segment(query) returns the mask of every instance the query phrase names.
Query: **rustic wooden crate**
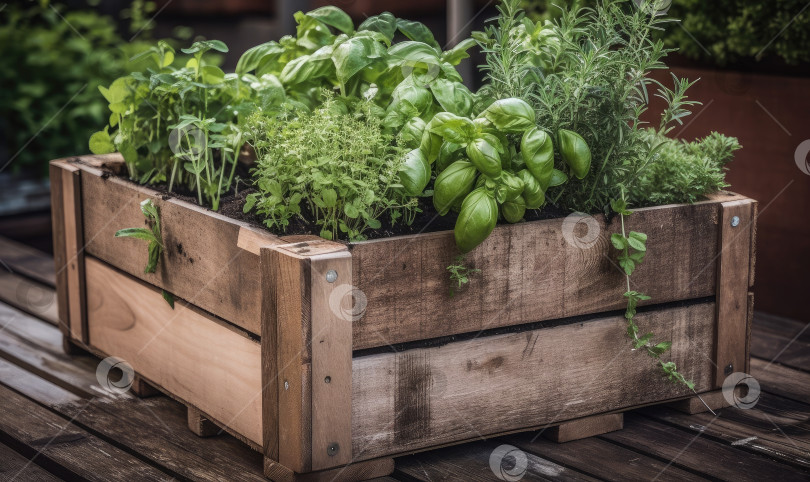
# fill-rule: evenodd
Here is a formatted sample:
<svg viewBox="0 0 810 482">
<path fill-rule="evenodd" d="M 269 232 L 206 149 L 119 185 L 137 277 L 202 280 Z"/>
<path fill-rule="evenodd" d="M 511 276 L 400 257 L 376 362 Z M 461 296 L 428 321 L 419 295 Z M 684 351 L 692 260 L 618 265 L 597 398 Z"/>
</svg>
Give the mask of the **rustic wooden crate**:
<svg viewBox="0 0 810 482">
<path fill-rule="evenodd" d="M 393 470 L 392 456 L 499 434 L 558 426 L 546 434 L 559 442 L 621 428 L 621 412 L 638 406 L 689 399 L 691 391 L 664 380 L 645 354 L 630 351 L 622 315 L 624 279 L 609 248 L 609 234 L 618 231 L 617 218 L 608 223 L 598 215 L 600 234 L 593 249 L 580 249 L 564 240 L 562 218 L 500 226 L 468 259 L 484 273 L 452 298 L 446 268 L 456 254 L 452 231 L 343 244 L 309 236 L 279 236 L 106 174 L 105 169 L 121 169 L 121 158 L 114 154 L 52 161 L 51 175 L 60 321 L 70 341 L 101 356 L 116 356 L 131 364 L 138 376 L 138 392 L 150 384 L 189 406 L 189 426 L 201 436 L 225 429 L 265 455 L 265 473 L 274 480 L 359 479 L 383 475 Z M 719 193 L 705 202 L 638 209 L 628 220 L 629 228 L 649 234 L 648 257 L 632 278 L 635 287 L 652 296 L 651 306 L 641 309 L 636 321 L 660 340 L 674 341 L 669 356 L 700 393 L 716 391 L 731 371 L 747 371 L 752 295 L 756 202 L 731 193 Z M 138 203 L 149 196 L 160 209 L 165 250 L 156 273 L 145 275 L 146 250 L 139 240 L 112 238 L 116 230 L 145 224 Z M 160 296 L 164 288 L 178 297 L 174 311 Z M 352 303 L 364 306 L 362 316 L 352 311 Z"/>
</svg>

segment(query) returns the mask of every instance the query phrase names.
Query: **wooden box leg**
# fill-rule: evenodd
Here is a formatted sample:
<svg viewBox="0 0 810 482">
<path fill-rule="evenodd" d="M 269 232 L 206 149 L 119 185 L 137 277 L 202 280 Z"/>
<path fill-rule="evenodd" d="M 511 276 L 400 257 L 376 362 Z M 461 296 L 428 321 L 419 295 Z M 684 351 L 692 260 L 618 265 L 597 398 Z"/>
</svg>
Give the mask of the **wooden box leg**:
<svg viewBox="0 0 810 482">
<path fill-rule="evenodd" d="M 135 374 L 133 377 L 132 385 L 130 387 L 130 391 L 135 395 L 140 398 L 146 398 L 158 395 L 160 394 L 160 391 L 155 388 L 148 383 L 144 380 L 139 375 Z"/>
<path fill-rule="evenodd" d="M 389 475 L 394 471 L 395 465 L 393 458 L 384 458 L 354 463 L 349 465 L 326 470 L 301 474 L 295 472 L 273 460 L 265 457 L 264 462 L 264 475 L 269 479 L 275 482 L 353 482 L 373 479 Z"/>
<path fill-rule="evenodd" d="M 725 398 L 722 390 L 717 390 L 700 394 L 700 399 L 697 395 L 687 399 L 681 400 L 667 404 L 667 406 L 688 414 L 696 414 L 705 412 L 710 410 L 716 410 L 730 406 L 728 402 Z"/>
<path fill-rule="evenodd" d="M 193 407 L 189 406 L 187 408 L 187 421 L 189 429 L 195 434 L 200 437 L 209 437 L 218 434 L 220 431 L 219 427 L 206 418 L 200 411 Z"/>
<path fill-rule="evenodd" d="M 590 437 L 622 429 L 623 427 L 623 413 L 615 413 L 613 414 L 606 414 L 587 417 L 564 423 L 543 432 L 543 436 L 555 442 L 561 443 Z"/>
</svg>

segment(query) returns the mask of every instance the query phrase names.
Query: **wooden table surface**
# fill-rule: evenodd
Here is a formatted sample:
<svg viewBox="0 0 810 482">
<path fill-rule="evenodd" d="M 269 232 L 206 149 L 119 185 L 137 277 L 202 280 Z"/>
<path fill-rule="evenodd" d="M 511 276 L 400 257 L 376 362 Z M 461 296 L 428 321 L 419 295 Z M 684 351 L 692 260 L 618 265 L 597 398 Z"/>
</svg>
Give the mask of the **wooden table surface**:
<svg viewBox="0 0 810 482">
<path fill-rule="evenodd" d="M 100 389 L 95 373 L 100 360 L 90 356 L 67 356 L 62 350 L 62 337 L 56 326 L 53 263 L 48 256 L 0 237 L 0 480 L 262 480 L 262 456 L 226 434 L 200 439 L 187 430 L 185 407 L 163 395 L 140 399 L 127 393 L 114 396 Z M 758 403 L 752 409 L 726 408 L 712 414 L 687 415 L 666 407 L 650 407 L 625 414 L 625 429 L 588 439 L 561 444 L 553 443 L 533 432 L 491 439 L 396 458 L 396 471 L 384 481 L 499 480 L 489 466 L 493 451 L 505 444 L 512 447 L 502 466 L 509 471 L 517 460 L 526 460 L 526 469 L 519 480 L 810 480 L 810 331 L 804 323 L 756 313 L 753 331 L 751 373 L 763 389 Z"/>
</svg>

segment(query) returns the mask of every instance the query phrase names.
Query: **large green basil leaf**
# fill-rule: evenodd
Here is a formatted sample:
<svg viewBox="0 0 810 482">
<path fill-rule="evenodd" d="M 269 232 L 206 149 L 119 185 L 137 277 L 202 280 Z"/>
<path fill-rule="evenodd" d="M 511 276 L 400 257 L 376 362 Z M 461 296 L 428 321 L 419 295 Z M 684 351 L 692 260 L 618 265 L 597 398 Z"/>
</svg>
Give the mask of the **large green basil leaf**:
<svg viewBox="0 0 810 482">
<path fill-rule="evenodd" d="M 428 109 L 433 102 L 433 98 L 429 90 L 415 83 L 411 77 L 409 77 L 400 82 L 391 94 L 392 102 L 388 110 L 395 110 L 400 112 L 407 113 L 406 106 L 403 102 L 407 101 L 416 111 L 416 115 L 421 115 Z"/>
<path fill-rule="evenodd" d="M 505 220 L 510 223 L 518 223 L 523 217 L 526 210 L 526 202 L 522 196 L 519 196 L 512 200 L 505 202 L 501 205 L 501 212 Z"/>
<path fill-rule="evenodd" d="M 524 184 L 521 178 L 510 172 L 503 170 L 496 180 L 495 198 L 497 202 L 502 203 L 514 200 L 521 195 L 524 189 Z"/>
<path fill-rule="evenodd" d="M 562 171 L 555 169 L 553 169 L 551 180 L 549 187 L 553 187 L 561 185 L 567 182 L 568 178 L 566 174 Z"/>
<path fill-rule="evenodd" d="M 464 153 L 464 151 L 461 145 L 445 141 L 441 146 L 435 164 L 436 162 L 435 168 L 437 173 L 441 173 L 454 162 L 460 159 Z"/>
<path fill-rule="evenodd" d="M 462 253 L 467 253 L 483 242 L 491 233 L 496 226 L 498 214 L 497 204 L 491 193 L 485 188 L 479 188 L 472 191 L 463 201 L 454 229 L 454 235 L 457 246 Z"/>
<path fill-rule="evenodd" d="M 285 65 L 279 76 L 279 80 L 285 85 L 294 85 L 298 84 L 327 75 L 333 70 L 333 63 L 328 57 L 324 59 L 312 59 L 318 52 L 311 55 L 304 55 L 293 60 Z M 324 49 L 330 49 L 332 46 L 328 46 Z"/>
<path fill-rule="evenodd" d="M 366 37 L 356 37 L 348 40 L 336 47 L 331 57 L 335 66 L 337 79 L 341 84 L 345 84 L 348 80 L 358 72 L 373 62 L 379 55 L 379 51 L 375 52 L 375 44 L 379 46 L 378 42 Z"/>
<path fill-rule="evenodd" d="M 382 34 L 391 42 L 396 32 L 397 25 L 397 21 L 395 16 L 389 12 L 384 12 L 378 15 L 370 17 L 363 21 L 358 28 L 358 31 L 375 31 Z"/>
<path fill-rule="evenodd" d="M 334 6 L 324 6 L 306 13 L 307 16 L 317 19 L 327 25 L 331 26 L 344 33 L 350 36 L 354 31 L 354 27 L 350 16 L 340 9 Z"/>
<path fill-rule="evenodd" d="M 545 194 L 538 181 L 527 169 L 522 169 L 517 174 L 519 178 L 523 181 L 524 185 L 522 196 L 525 202 L 525 207 L 529 209 L 539 209 L 545 202 Z"/>
<path fill-rule="evenodd" d="M 502 171 L 502 167 L 500 154 L 503 149 L 495 136 L 484 134 L 482 136 L 475 139 L 467 145 L 466 152 L 468 157 L 480 172 L 492 178 L 498 177 Z"/>
<path fill-rule="evenodd" d="M 474 139 L 476 130 L 474 125 L 470 119 L 465 117 L 461 117 L 449 112 L 440 112 L 434 116 L 431 122 L 431 132 L 440 136 L 446 141 L 458 144 L 466 144 Z"/>
<path fill-rule="evenodd" d="M 536 127 L 533 127 L 524 133 L 521 139 L 520 148 L 520 154 L 528 170 L 538 181 L 543 192 L 549 187 L 554 166 L 554 157 L 553 144 L 551 138 L 545 131 L 541 130 Z"/>
<path fill-rule="evenodd" d="M 336 37 L 330 31 L 327 25 L 322 22 L 299 11 L 293 15 L 297 23 L 296 32 L 297 37 L 295 41 L 296 45 L 309 51 L 314 51 L 326 45 L 331 45 Z"/>
<path fill-rule="evenodd" d="M 454 66 L 459 64 L 464 59 L 469 57 L 467 50 L 476 44 L 475 40 L 471 38 L 467 38 L 449 50 L 442 54 L 442 60 Z"/>
<path fill-rule="evenodd" d="M 445 111 L 461 116 L 468 117 L 472 111 L 473 101 L 472 94 L 466 86 L 459 82 L 455 82 L 442 78 L 437 78 L 430 83 L 430 89 L 438 102 Z"/>
<path fill-rule="evenodd" d="M 434 52 L 437 53 L 440 51 L 440 47 L 429 28 L 420 22 L 401 19 L 396 19 L 397 27 L 401 33 L 411 40 L 424 43 L 434 48 Z"/>
<path fill-rule="evenodd" d="M 244 52 L 240 58 L 234 71 L 240 76 L 256 69 L 264 58 L 264 57 L 269 55 L 280 56 L 285 50 L 275 41 L 271 41 L 253 47 Z"/>
<path fill-rule="evenodd" d="M 469 161 L 459 160 L 449 166 L 438 175 L 434 186 L 433 201 L 435 207 L 440 215 L 445 215 L 451 208 L 460 206 L 467 195 L 472 191 L 475 180 L 478 173 L 475 167 Z"/>
<path fill-rule="evenodd" d="M 427 160 L 431 164 L 437 159 L 439 151 L 444 140 L 439 135 L 432 132 L 432 130 L 437 123 L 434 116 L 427 124 L 422 137 L 420 145 L 420 149 Z"/>
<path fill-rule="evenodd" d="M 440 65 L 440 60 L 436 51 L 424 42 L 412 41 L 407 41 L 394 44 L 388 51 L 391 61 L 398 65 L 405 61 L 409 61 L 415 63 L 421 63 L 433 65 Z"/>
<path fill-rule="evenodd" d="M 570 168 L 573 175 L 579 179 L 583 179 L 589 173 L 591 162 L 591 153 L 585 140 L 578 133 L 564 129 L 560 129 L 558 133 L 560 154 L 563 159 Z"/>
<path fill-rule="evenodd" d="M 405 193 L 410 196 L 418 196 L 423 192 L 430 180 L 431 173 L 430 166 L 419 148 L 406 153 L 404 161 L 399 170 L 399 177 Z"/>
<path fill-rule="evenodd" d="M 479 117 L 484 117 L 492 123 L 498 130 L 509 133 L 520 133 L 531 127 L 535 126 L 535 111 L 524 101 L 517 98 L 508 98 L 495 101 L 486 108 Z"/>
<path fill-rule="evenodd" d="M 421 142 L 422 136 L 426 126 L 426 122 L 419 117 L 413 117 L 404 124 L 399 134 L 399 145 L 408 148 L 418 148 Z"/>
</svg>

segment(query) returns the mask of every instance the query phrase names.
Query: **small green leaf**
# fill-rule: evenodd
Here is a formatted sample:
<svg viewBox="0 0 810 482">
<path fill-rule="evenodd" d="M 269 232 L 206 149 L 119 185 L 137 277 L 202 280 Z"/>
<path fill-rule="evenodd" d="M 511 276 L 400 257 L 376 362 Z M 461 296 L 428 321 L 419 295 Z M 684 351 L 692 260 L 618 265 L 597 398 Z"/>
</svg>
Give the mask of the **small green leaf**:
<svg viewBox="0 0 810 482">
<path fill-rule="evenodd" d="M 107 127 L 105 130 L 94 133 L 89 140 L 89 148 L 93 154 L 105 154 L 115 152 L 115 147 L 107 131 Z"/>
<path fill-rule="evenodd" d="M 145 240 L 151 242 L 157 242 L 156 238 L 151 230 L 146 228 L 127 228 L 119 230 L 115 233 L 115 237 L 128 237 Z"/>
<path fill-rule="evenodd" d="M 322 22 L 327 25 L 331 26 L 344 33 L 350 36 L 354 31 L 354 26 L 350 16 L 339 8 L 334 6 L 328 5 L 316 9 L 306 13 L 306 15 Z"/>
<path fill-rule="evenodd" d="M 172 309 L 176 308 L 175 307 L 175 299 L 173 295 L 165 290 L 162 290 L 162 296 Z"/>
<path fill-rule="evenodd" d="M 628 241 L 625 237 L 618 233 L 613 233 L 611 236 L 611 242 L 616 249 L 622 250 L 626 249 L 628 245 Z"/>
</svg>

